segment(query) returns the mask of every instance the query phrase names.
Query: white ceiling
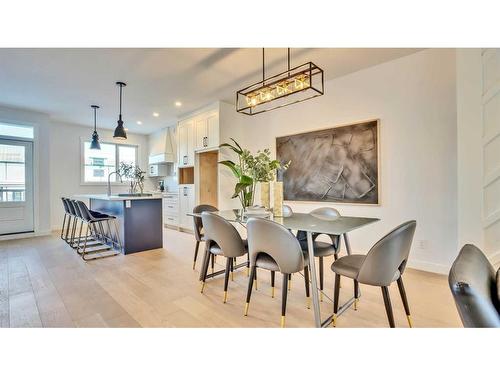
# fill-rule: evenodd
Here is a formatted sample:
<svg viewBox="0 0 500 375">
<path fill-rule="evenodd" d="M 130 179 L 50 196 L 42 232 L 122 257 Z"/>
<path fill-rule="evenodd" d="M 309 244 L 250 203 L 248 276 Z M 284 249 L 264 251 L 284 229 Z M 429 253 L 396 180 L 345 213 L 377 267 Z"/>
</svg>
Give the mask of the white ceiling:
<svg viewBox="0 0 500 375">
<path fill-rule="evenodd" d="M 146 134 L 175 122 L 177 117 L 219 100 L 234 102 L 235 91 L 261 79 L 262 73 L 262 50 L 257 48 L 232 49 L 228 48 L 216 49 L 197 48 L 165 49 L 0 49 L 0 105 L 13 106 L 47 113 L 55 120 L 89 126 L 93 126 L 93 116 L 90 105 L 95 104 L 102 106 L 98 113 L 98 127 L 111 129 L 115 127 L 118 114 L 118 88 L 114 81 L 124 81 L 128 86 L 124 88 L 123 109 L 123 119 L 129 131 Z M 292 67 L 311 60 L 325 70 L 327 80 L 347 74 L 416 52 L 419 49 L 291 49 Z M 286 49 L 266 49 L 266 75 L 286 71 Z M 179 109 L 174 105 L 175 101 L 180 101 L 184 104 Z M 156 111 L 161 115 L 156 118 L 151 115 Z M 136 121 L 142 121 L 143 125 L 137 125 Z"/>
</svg>

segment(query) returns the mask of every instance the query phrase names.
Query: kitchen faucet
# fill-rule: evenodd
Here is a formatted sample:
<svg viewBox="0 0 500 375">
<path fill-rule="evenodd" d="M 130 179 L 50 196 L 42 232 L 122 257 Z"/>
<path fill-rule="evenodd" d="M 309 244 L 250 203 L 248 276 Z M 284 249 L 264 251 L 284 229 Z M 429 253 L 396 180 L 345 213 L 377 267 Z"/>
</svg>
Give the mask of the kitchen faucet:
<svg viewBox="0 0 500 375">
<path fill-rule="evenodd" d="M 108 176 L 107 194 L 109 196 L 111 196 L 111 186 L 110 179 L 111 175 L 116 174 L 119 178 L 121 183 L 123 183 L 122 176 L 116 171 L 109 173 Z"/>
</svg>

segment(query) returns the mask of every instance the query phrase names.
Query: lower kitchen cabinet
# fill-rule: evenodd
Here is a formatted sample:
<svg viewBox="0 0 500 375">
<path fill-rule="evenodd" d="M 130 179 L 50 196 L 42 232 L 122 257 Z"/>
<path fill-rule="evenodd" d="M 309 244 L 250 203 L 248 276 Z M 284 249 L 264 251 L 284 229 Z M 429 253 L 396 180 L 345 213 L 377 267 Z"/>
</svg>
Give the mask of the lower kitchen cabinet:
<svg viewBox="0 0 500 375">
<path fill-rule="evenodd" d="M 193 219 L 191 216 L 187 216 L 188 213 L 192 213 L 195 205 L 195 193 L 193 184 L 187 184 L 185 185 L 179 185 L 179 211 L 178 224 L 180 228 L 189 230 L 193 230 Z"/>
<path fill-rule="evenodd" d="M 179 207 L 179 198 L 177 193 L 165 193 L 163 196 L 162 208 L 163 216 L 163 221 L 164 225 L 168 225 L 178 227 Z"/>
</svg>

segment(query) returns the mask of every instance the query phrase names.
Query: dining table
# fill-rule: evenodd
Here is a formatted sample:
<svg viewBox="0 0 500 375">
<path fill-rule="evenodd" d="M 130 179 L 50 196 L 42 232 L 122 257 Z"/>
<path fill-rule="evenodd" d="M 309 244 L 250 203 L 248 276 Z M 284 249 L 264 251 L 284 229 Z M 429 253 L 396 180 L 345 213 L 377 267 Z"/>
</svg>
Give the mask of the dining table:
<svg viewBox="0 0 500 375">
<path fill-rule="evenodd" d="M 270 212 L 263 214 L 250 214 L 241 209 L 233 209 L 211 212 L 220 216 L 230 222 L 239 224 L 245 227 L 246 221 L 253 217 L 262 217 L 280 224 L 292 231 L 304 231 L 307 235 L 307 248 L 309 259 L 314 259 L 314 253 L 313 234 L 318 234 L 337 235 L 342 237 L 345 245 L 347 254 L 351 255 L 351 248 L 348 234 L 353 231 L 360 228 L 381 220 L 377 218 L 346 216 L 338 216 L 334 217 L 312 213 L 299 213 L 294 212 L 286 216 L 277 216 Z M 311 261 L 309 266 L 311 275 L 310 281 L 312 286 L 312 298 L 315 326 L 319 328 L 322 327 L 327 327 L 332 323 L 333 314 L 329 316 L 326 320 L 321 320 L 321 316 L 318 283 L 315 262 Z M 354 296 L 339 308 L 337 316 L 343 313 L 355 302 Z M 201 217 L 201 213 L 188 213 L 187 216 L 197 217 Z M 235 266 L 238 268 L 247 265 L 246 262 Z M 220 271 L 209 276 L 215 276 L 224 272 Z"/>
</svg>

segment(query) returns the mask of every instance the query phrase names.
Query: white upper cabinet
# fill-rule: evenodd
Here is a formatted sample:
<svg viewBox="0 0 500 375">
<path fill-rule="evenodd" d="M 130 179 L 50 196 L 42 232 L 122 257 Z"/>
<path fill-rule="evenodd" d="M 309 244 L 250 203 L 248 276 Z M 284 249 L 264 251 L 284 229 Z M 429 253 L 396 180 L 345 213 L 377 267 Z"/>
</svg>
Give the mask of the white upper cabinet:
<svg viewBox="0 0 500 375">
<path fill-rule="evenodd" d="M 195 152 L 202 152 L 217 149 L 219 145 L 219 108 L 211 108 L 187 118 L 185 118 L 178 122 L 177 131 L 177 158 L 179 168 L 188 167 L 194 167 L 195 159 Z"/>
<path fill-rule="evenodd" d="M 205 149 L 211 149 L 219 147 L 219 117 L 218 110 L 213 110 L 201 114 L 195 117 L 194 121 L 196 133 L 196 147 L 195 151 L 201 151 Z"/>
<path fill-rule="evenodd" d="M 193 167 L 194 165 L 195 134 L 196 132 L 195 127 L 195 123 L 193 119 L 189 119 L 179 122 L 177 130 L 178 138 L 178 165 L 180 168 L 187 167 Z"/>
<path fill-rule="evenodd" d="M 207 148 L 217 148 L 219 145 L 219 115 L 218 111 L 213 111 L 215 112 L 210 113 L 206 120 L 207 126 Z"/>
<path fill-rule="evenodd" d="M 207 137 L 208 136 L 207 131 L 206 121 L 204 117 L 200 116 L 199 116 L 194 119 L 196 138 L 196 150 L 203 149 L 205 146 L 205 141 Z"/>
</svg>

